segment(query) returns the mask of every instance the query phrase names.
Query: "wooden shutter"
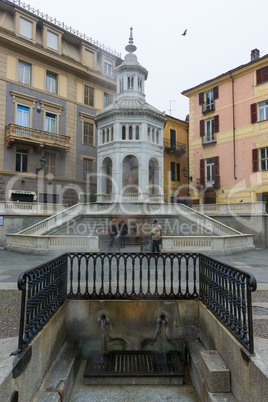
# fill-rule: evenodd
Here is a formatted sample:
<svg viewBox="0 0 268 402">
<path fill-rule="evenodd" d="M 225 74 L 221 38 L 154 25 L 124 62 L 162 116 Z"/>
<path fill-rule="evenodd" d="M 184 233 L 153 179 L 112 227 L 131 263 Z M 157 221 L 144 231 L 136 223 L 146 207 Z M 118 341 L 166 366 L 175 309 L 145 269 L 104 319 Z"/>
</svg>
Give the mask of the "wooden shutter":
<svg viewBox="0 0 268 402">
<path fill-rule="evenodd" d="M 205 133 L 205 122 L 204 120 L 200 120 L 200 137 L 204 137 Z"/>
<path fill-rule="evenodd" d="M 220 171 L 219 160 L 219 156 L 216 156 L 214 159 L 214 180 L 215 184 L 214 184 L 216 188 L 220 187 Z"/>
<path fill-rule="evenodd" d="M 256 71 L 257 80 L 257 84 L 260 84 L 262 81 L 262 74 L 261 70 L 263 69 L 260 69 Z"/>
<path fill-rule="evenodd" d="M 267 82 L 268 80 L 268 67 L 264 67 L 256 71 L 257 80 L 257 84 L 262 84 L 260 83 Z"/>
<path fill-rule="evenodd" d="M 176 131 L 174 129 L 170 129 L 170 146 L 172 149 L 176 149 Z"/>
<path fill-rule="evenodd" d="M 177 175 L 177 181 L 180 181 L 180 163 L 177 163 L 176 165 L 177 173 L 176 171 Z"/>
<path fill-rule="evenodd" d="M 175 162 L 170 162 L 171 176 L 171 181 L 175 181 L 176 180 L 175 175 Z"/>
<path fill-rule="evenodd" d="M 213 88 L 213 92 L 214 100 L 217 99 L 218 99 L 219 95 L 218 94 L 218 86 L 216 86 Z"/>
<path fill-rule="evenodd" d="M 253 172 L 257 172 L 259 167 L 258 164 L 259 166 L 258 155 L 258 149 L 256 148 L 257 149 L 252 149 L 252 168 Z"/>
<path fill-rule="evenodd" d="M 257 104 L 255 103 L 250 105 L 251 115 L 251 124 L 253 124 L 257 122 Z"/>
<path fill-rule="evenodd" d="M 215 115 L 217 116 L 214 116 L 214 133 L 218 133 L 219 131 L 219 115 Z"/>
<path fill-rule="evenodd" d="M 203 93 L 199 93 L 199 105 L 203 105 L 204 101 L 204 93 L 202 92 Z"/>
<path fill-rule="evenodd" d="M 200 184 L 201 186 L 205 186 L 205 161 L 206 160 L 202 159 L 200 161 Z"/>
</svg>

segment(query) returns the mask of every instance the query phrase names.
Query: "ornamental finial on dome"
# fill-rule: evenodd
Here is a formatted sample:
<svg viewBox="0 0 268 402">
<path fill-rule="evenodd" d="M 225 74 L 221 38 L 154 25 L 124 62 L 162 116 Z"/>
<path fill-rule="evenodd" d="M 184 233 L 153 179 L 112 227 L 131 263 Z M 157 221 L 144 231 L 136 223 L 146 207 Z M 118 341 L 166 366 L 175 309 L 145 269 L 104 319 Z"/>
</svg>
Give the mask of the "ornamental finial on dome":
<svg viewBox="0 0 268 402">
<path fill-rule="evenodd" d="M 131 26 L 130 31 L 129 43 L 125 48 L 125 50 L 129 52 L 130 53 L 131 53 L 135 52 L 137 48 L 133 43 L 134 43 L 133 39 L 133 35 L 132 34 L 133 29 Z"/>
</svg>

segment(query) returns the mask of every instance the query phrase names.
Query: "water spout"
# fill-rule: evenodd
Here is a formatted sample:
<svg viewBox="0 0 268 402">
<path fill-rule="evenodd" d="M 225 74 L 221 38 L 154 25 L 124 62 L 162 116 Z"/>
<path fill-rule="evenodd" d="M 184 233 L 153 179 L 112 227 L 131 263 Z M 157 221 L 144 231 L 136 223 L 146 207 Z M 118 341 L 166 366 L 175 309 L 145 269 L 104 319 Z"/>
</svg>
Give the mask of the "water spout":
<svg viewBox="0 0 268 402">
<path fill-rule="evenodd" d="M 162 353 L 165 354 L 167 351 L 167 336 L 166 331 L 167 327 L 166 327 L 168 320 L 164 314 L 161 314 L 157 321 L 159 325 L 159 334 L 160 348 Z"/>
<path fill-rule="evenodd" d="M 109 320 L 105 314 L 102 314 L 100 318 L 98 320 L 100 323 L 100 351 L 102 352 L 106 352 L 107 350 L 106 332 L 106 326 L 109 325 Z"/>
</svg>

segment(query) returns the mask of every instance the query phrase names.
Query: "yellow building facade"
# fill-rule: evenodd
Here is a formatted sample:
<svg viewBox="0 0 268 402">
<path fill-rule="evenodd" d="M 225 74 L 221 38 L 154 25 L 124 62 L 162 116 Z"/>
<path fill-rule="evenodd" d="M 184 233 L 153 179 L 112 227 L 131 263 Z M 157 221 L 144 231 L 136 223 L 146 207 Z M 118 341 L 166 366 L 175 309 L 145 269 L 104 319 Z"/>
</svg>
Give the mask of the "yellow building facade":
<svg viewBox="0 0 268 402">
<path fill-rule="evenodd" d="M 163 140 L 164 150 L 164 198 L 165 202 L 176 202 L 177 197 L 188 196 L 189 175 L 188 162 L 188 121 L 184 121 L 168 115 L 166 115 L 167 119 L 168 119 L 164 129 L 164 136 Z"/>
</svg>

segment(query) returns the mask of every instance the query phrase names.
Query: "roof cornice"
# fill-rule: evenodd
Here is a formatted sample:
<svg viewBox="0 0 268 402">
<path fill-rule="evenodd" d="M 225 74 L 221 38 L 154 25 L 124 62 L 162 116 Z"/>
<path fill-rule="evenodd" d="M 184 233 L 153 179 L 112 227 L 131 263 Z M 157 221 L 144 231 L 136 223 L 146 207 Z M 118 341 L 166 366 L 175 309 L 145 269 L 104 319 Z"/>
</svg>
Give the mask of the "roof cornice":
<svg viewBox="0 0 268 402">
<path fill-rule="evenodd" d="M 213 86 L 222 84 L 231 80 L 231 76 L 234 79 L 254 71 L 267 65 L 268 61 L 268 54 L 258 59 L 237 67 L 222 74 L 216 77 L 206 81 L 191 88 L 181 92 L 184 96 L 190 97 L 208 88 L 212 88 Z"/>
</svg>

